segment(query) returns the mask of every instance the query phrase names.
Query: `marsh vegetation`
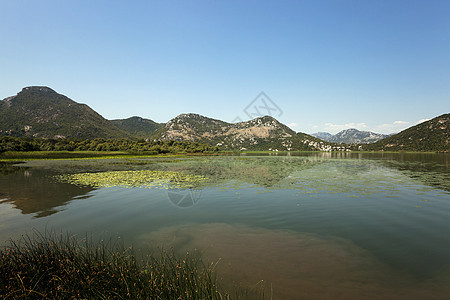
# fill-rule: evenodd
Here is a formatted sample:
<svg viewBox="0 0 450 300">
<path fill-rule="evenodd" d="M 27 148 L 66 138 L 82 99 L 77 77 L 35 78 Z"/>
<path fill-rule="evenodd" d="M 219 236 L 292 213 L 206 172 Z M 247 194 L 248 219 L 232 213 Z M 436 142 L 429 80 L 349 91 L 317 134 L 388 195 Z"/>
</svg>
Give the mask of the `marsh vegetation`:
<svg viewBox="0 0 450 300">
<path fill-rule="evenodd" d="M 112 240 L 95 242 L 91 237 L 80 238 L 67 234 L 43 233 L 36 232 L 30 236 L 26 235 L 18 240 L 10 240 L 8 244 L 0 249 L 0 298 L 11 299 L 132 299 L 229 299 L 229 294 L 219 288 L 214 271 L 214 264 L 205 264 L 202 260 L 199 253 L 187 253 L 183 256 L 176 256 L 172 250 L 166 250 L 162 249 L 157 253 L 139 259 L 131 248 L 124 248 L 120 242 Z"/>
</svg>

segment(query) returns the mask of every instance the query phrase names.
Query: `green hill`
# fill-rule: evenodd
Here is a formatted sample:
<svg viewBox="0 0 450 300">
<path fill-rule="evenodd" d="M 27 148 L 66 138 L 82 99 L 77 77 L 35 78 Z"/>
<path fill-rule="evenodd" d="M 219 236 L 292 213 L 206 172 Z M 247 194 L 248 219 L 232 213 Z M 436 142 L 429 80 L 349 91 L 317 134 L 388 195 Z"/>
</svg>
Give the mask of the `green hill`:
<svg viewBox="0 0 450 300">
<path fill-rule="evenodd" d="M 450 114 L 444 114 L 433 119 L 414 126 L 402 131 L 399 133 L 388 137 L 370 145 L 364 146 L 363 150 L 373 150 L 396 151 L 402 150 L 409 151 L 450 151 Z"/>
<path fill-rule="evenodd" d="M 128 133 L 118 128 L 111 122 L 107 120 L 93 110 L 88 105 L 78 103 L 63 95 L 57 93 L 53 90 L 47 87 L 32 86 L 25 88 L 15 96 L 0 101 L 0 135 L 36 137 L 45 138 L 121 138 L 131 137 Z"/>
<path fill-rule="evenodd" d="M 126 119 L 119 119 L 111 120 L 112 123 L 117 127 L 137 138 L 150 138 L 157 130 L 166 124 L 157 123 L 151 120 L 142 118 L 137 116 L 134 116 Z"/>
</svg>

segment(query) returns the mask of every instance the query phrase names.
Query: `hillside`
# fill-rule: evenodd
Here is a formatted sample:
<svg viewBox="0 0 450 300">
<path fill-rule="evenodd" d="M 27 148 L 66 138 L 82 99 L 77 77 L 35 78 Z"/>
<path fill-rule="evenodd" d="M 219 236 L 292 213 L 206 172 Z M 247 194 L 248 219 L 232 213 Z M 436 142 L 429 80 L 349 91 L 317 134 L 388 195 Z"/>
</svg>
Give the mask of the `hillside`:
<svg viewBox="0 0 450 300">
<path fill-rule="evenodd" d="M 164 126 L 159 129 L 154 136 L 155 139 L 166 141 L 171 140 L 180 141 L 184 140 L 195 141 L 211 140 L 210 139 L 223 134 L 223 131 L 229 124 L 225 122 L 195 114 L 189 113 L 191 114 L 181 114 L 167 122 Z"/>
<path fill-rule="evenodd" d="M 413 151 L 450 151 L 450 114 L 445 114 L 407 129 L 395 135 L 390 136 L 371 145 L 364 146 L 363 150 L 373 150 L 396 151 L 402 150 Z"/>
<path fill-rule="evenodd" d="M 222 121 L 205 117 L 197 114 L 182 114 L 168 122 L 161 128 L 157 132 L 154 138 L 161 140 L 187 140 L 207 143 L 219 146 L 223 149 L 252 150 L 293 151 L 308 150 L 310 151 L 332 149 L 329 144 L 311 136 L 301 133 L 297 133 L 288 127 L 269 116 L 260 117 L 249 121 L 236 123 L 229 123 Z"/>
<path fill-rule="evenodd" d="M 57 93 L 53 90 L 47 87 L 32 86 L 24 88 L 15 96 L 6 98 L 0 102 L 0 135 L 37 137 L 44 138 L 62 138 L 66 137 L 75 138 L 119 138 L 130 137 L 130 135 L 117 127 L 109 121 L 105 119 L 87 105 L 78 103 L 63 95 Z"/>
<path fill-rule="evenodd" d="M 126 119 L 116 119 L 111 121 L 115 126 L 137 138 L 148 138 L 152 136 L 157 130 L 166 124 L 157 123 L 151 120 L 143 118 L 136 116 L 134 116 Z"/>
<path fill-rule="evenodd" d="M 157 123 L 151 120 L 135 116 L 125 119 L 107 120 L 85 104 L 78 103 L 62 95 L 47 87 L 32 86 L 25 88 L 15 96 L 0 101 L 0 136 L 44 138 L 67 138 L 90 139 L 98 138 L 117 139 L 147 139 L 151 141 L 189 141 L 218 146 L 223 150 L 258 150 L 281 151 L 346 151 L 350 149 L 357 150 L 383 150 L 396 151 L 400 150 L 419 151 L 449 151 L 449 122 L 450 114 L 446 114 L 410 128 L 372 144 L 368 144 L 383 137 L 383 135 L 351 129 L 345 130 L 330 138 L 326 133 L 319 133 L 322 138 L 328 137 L 329 142 L 301 132 L 297 133 L 271 116 L 260 117 L 249 121 L 234 123 L 229 123 L 196 114 L 182 114 L 164 124 Z"/>
<path fill-rule="evenodd" d="M 349 129 L 343 130 L 334 135 L 324 132 L 320 132 L 311 135 L 325 141 L 334 143 L 353 144 L 367 144 L 376 142 L 384 138 L 388 137 L 388 135 L 380 134 L 372 132 L 366 131 L 361 131 L 353 128 Z"/>
</svg>

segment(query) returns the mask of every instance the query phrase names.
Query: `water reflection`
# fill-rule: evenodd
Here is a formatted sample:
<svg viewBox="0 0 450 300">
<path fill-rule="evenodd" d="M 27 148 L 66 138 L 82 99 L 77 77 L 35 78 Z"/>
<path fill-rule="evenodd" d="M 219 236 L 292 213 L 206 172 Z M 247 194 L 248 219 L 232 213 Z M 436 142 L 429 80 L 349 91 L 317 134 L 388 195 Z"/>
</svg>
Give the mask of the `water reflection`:
<svg viewBox="0 0 450 300">
<path fill-rule="evenodd" d="M 449 292 L 450 245 L 448 216 L 450 209 L 448 155 L 410 154 L 320 153 L 291 153 L 291 156 L 246 156 L 167 159 L 148 158 L 105 160 L 61 161 L 36 161 L 16 166 L 3 166 L 0 178 L 1 223 L 8 224 L 3 231 L 9 234 L 13 227 L 26 228 L 22 220 L 30 218 L 22 214 L 33 214 L 37 217 L 53 215 L 47 219 L 29 221 L 33 224 L 48 222 L 57 229 L 68 228 L 82 234 L 88 231 L 110 230 L 142 245 L 172 245 L 178 249 L 197 248 L 204 250 L 207 258 L 217 261 L 221 276 L 232 285 L 235 280 L 251 286 L 262 279 L 273 282 L 275 295 L 280 299 L 316 298 L 353 299 L 365 298 L 378 299 L 438 299 Z M 204 176 L 209 179 L 193 189 L 181 189 L 168 185 L 168 190 L 114 187 L 102 189 L 90 194 L 93 188 L 58 182 L 53 175 L 83 172 L 104 172 L 113 170 L 153 170 L 172 171 Z M 68 202 L 90 196 L 89 201 Z"/>
<path fill-rule="evenodd" d="M 417 193 L 422 193 L 427 186 L 434 187 L 450 192 L 449 154 L 409 153 L 353 153 L 337 152 L 325 153 L 321 152 L 303 153 L 289 153 L 289 156 L 279 153 L 275 156 L 254 156 L 250 153 L 245 156 L 183 159 L 135 159 L 39 161 L 28 162 L 20 165 L 0 163 L 0 203 L 10 202 L 24 214 L 33 214 L 37 217 L 48 216 L 58 211 L 75 197 L 82 197 L 94 189 L 88 186 L 79 187 L 55 181 L 52 177 L 55 173 L 93 172 L 117 170 L 163 170 L 180 172 L 208 177 L 208 181 L 194 191 L 174 189 L 167 191 L 168 199 L 177 207 L 190 207 L 198 202 L 202 188 L 211 187 L 244 188 L 253 185 L 273 190 L 294 189 L 304 193 L 326 192 L 331 193 L 350 193 L 364 195 L 389 191 L 397 193 L 399 184 L 412 186 L 404 179 L 408 178 L 417 183 Z M 402 178 L 388 170 L 398 171 L 407 177 Z"/>
<path fill-rule="evenodd" d="M 449 270 L 444 270 L 437 276 L 421 282 L 406 272 L 393 268 L 379 260 L 368 251 L 347 240 L 335 238 L 323 238 L 309 234 L 302 234 L 286 230 L 272 230 L 235 224 L 212 223 L 208 224 L 194 224 L 182 226 L 171 226 L 139 236 L 139 244 L 148 246 L 161 245 L 172 247 L 181 253 L 188 250 L 201 249 L 205 259 L 214 262 L 222 284 L 230 289 L 237 286 L 243 286 L 250 289 L 265 283 L 266 294 L 272 294 L 275 299 L 441 299 L 450 292 Z"/>
<path fill-rule="evenodd" d="M 5 176 L 7 175 L 16 173 L 22 170 L 26 170 L 30 168 L 18 166 L 13 162 L 0 162 L 0 176 Z"/>
<path fill-rule="evenodd" d="M 342 159 L 353 160 L 366 160 L 381 164 L 381 165 L 401 172 L 405 175 L 415 180 L 419 181 L 423 184 L 439 188 L 450 192 L 450 169 L 449 165 L 450 159 L 450 154 L 446 153 L 417 153 L 397 152 L 399 153 L 385 152 L 368 153 L 360 152 L 291 152 L 288 156 L 305 157 L 316 160 L 338 160 Z M 257 155 L 260 156 L 264 155 L 262 152 L 258 154 L 247 154 L 247 156 Z M 278 156 L 288 155 L 286 153 L 277 153 Z M 342 169 L 346 174 L 349 170 Z"/>
<path fill-rule="evenodd" d="M 69 184 L 56 183 L 52 176 L 52 173 L 45 170 L 33 169 L 22 167 L 13 167 L 9 166 L 1 169 L 3 170 L 0 177 L 0 204 L 7 203 L 11 203 L 15 208 L 20 210 L 22 214 L 34 214 L 35 218 L 45 217 L 53 214 L 61 210 L 63 206 L 67 204 L 76 197 L 83 196 L 94 189 L 91 187 L 79 187 Z"/>
<path fill-rule="evenodd" d="M 300 171 L 314 168 L 316 166 L 326 161 L 322 159 L 279 157 L 220 157 L 218 158 L 210 158 L 180 161 L 175 163 L 163 164 L 158 167 L 164 170 L 182 172 L 194 175 L 199 175 L 207 177 L 208 179 L 204 186 L 208 186 L 229 185 L 232 180 L 237 186 L 249 184 L 265 187 L 272 187 L 291 175 L 295 171 Z"/>
<path fill-rule="evenodd" d="M 390 192 L 391 194 L 399 192 L 399 187 L 403 185 L 409 186 L 417 192 L 423 192 L 428 186 L 450 191 L 450 182 L 449 173 L 444 170 L 433 159 L 429 163 L 411 160 L 417 164 L 401 164 L 391 155 L 386 159 L 382 159 L 378 156 L 368 156 L 372 159 L 354 159 L 354 155 L 347 153 L 336 154 L 326 153 L 306 154 L 302 153 L 302 156 L 272 156 L 260 157 L 250 156 L 240 157 L 210 158 L 178 161 L 174 163 L 157 164 L 153 166 L 162 170 L 181 172 L 194 175 L 201 175 L 208 179 L 201 187 L 208 187 L 247 188 L 248 184 L 273 190 L 296 189 L 302 192 L 313 193 L 323 192 L 332 193 L 355 193 L 362 195 Z M 397 158 L 405 159 L 403 155 Z M 357 155 L 362 158 L 362 153 Z"/>
</svg>

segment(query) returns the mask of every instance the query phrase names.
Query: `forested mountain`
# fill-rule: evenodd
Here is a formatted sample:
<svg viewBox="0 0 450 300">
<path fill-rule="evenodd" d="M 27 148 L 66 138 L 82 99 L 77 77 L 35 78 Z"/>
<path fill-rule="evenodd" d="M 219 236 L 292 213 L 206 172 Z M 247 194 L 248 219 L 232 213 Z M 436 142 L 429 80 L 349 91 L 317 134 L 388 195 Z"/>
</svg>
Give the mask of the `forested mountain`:
<svg viewBox="0 0 450 300">
<path fill-rule="evenodd" d="M 445 114 L 428 121 L 427 121 L 404 130 L 397 134 L 388 137 L 373 144 L 364 146 L 363 150 L 374 150 L 397 151 L 401 150 L 414 151 L 450 151 L 450 114 Z"/>
<path fill-rule="evenodd" d="M 43 138 L 95 138 L 99 137 L 104 138 L 123 138 L 130 137 L 130 134 L 118 128 L 112 123 L 104 118 L 85 104 L 81 104 L 74 101 L 63 95 L 57 93 L 53 90 L 47 87 L 32 86 L 25 88 L 15 96 L 0 101 L 0 135 L 36 137 Z"/>
<path fill-rule="evenodd" d="M 135 116 L 125 119 L 119 119 L 111 120 L 112 123 L 117 127 L 137 138 L 148 138 L 154 134 L 157 130 L 165 125 L 164 123 L 157 123 L 149 119 L 142 118 L 137 116 Z"/>
</svg>

